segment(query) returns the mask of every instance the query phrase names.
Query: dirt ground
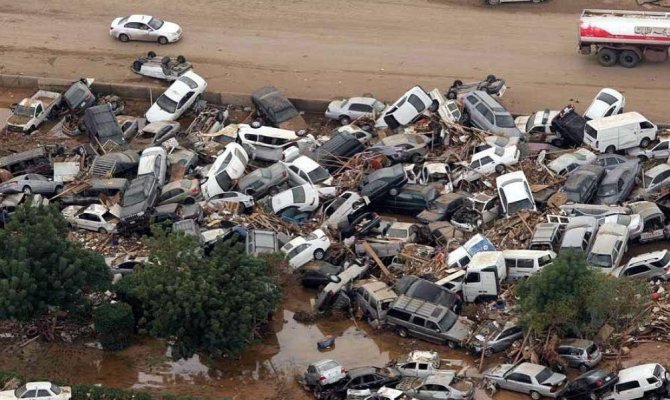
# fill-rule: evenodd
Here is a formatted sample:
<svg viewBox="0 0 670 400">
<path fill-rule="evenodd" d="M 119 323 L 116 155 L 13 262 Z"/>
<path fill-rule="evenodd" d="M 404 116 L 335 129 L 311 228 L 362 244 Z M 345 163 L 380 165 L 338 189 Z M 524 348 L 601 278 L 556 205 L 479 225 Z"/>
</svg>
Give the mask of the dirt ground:
<svg viewBox="0 0 670 400">
<path fill-rule="evenodd" d="M 579 12 L 584 8 L 637 8 L 635 0 L 552 0 L 539 4 L 526 3 L 485 6 L 478 0 L 308 0 L 192 0 L 187 3 L 176 0 L 148 0 L 141 3 L 129 0 L 101 3 L 93 0 L 65 1 L 26 0 L 4 4 L 0 12 L 0 72 L 71 78 L 89 76 L 108 81 L 140 82 L 145 79 L 131 72 L 129 66 L 134 58 L 151 50 L 167 54 L 182 54 L 191 60 L 213 90 L 247 93 L 262 85 L 273 84 L 285 90 L 288 95 L 324 99 L 370 92 L 385 100 L 393 100 L 412 84 L 446 89 L 455 79 L 478 80 L 491 73 L 507 79 L 510 88 L 503 101 L 514 113 L 546 108 L 559 108 L 570 102 L 579 102 L 583 109 L 600 87 L 612 86 L 626 93 L 628 107 L 642 112 L 651 118 L 664 119 L 670 86 L 669 63 L 644 64 L 634 69 L 600 67 L 592 57 L 581 56 L 576 53 L 576 36 Z M 186 35 L 181 42 L 163 47 L 150 43 L 121 43 L 108 36 L 108 27 L 113 17 L 141 12 L 154 14 L 181 24 Z"/>
</svg>

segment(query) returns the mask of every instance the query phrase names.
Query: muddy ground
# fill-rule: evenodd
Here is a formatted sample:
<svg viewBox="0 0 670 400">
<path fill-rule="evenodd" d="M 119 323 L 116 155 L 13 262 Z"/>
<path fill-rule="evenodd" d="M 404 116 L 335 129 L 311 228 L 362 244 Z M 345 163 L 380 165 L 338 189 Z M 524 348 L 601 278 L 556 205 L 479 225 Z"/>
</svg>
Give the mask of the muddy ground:
<svg viewBox="0 0 670 400">
<path fill-rule="evenodd" d="M 576 54 L 577 29 L 580 11 L 584 8 L 637 8 L 635 0 L 549 0 L 542 4 L 520 3 L 492 7 L 482 5 L 479 0 L 290 0 L 192 0 L 187 3 L 179 0 L 148 0 L 141 3 L 129 0 L 102 3 L 91 0 L 65 1 L 26 0 L 19 2 L 6 2 L 0 10 L 0 72 L 71 78 L 89 76 L 108 81 L 142 82 L 146 79 L 132 73 L 129 67 L 134 58 L 151 50 L 168 54 L 182 54 L 191 60 L 213 90 L 247 93 L 262 85 L 275 84 L 292 96 L 325 99 L 369 92 L 391 101 L 413 84 L 446 89 L 455 79 L 477 80 L 493 73 L 507 80 L 510 88 L 503 101 L 516 113 L 546 108 L 559 108 L 570 102 L 579 102 L 582 110 L 601 87 L 612 86 L 624 92 L 628 99 L 627 106 L 657 120 L 664 119 L 670 86 L 669 63 L 645 64 L 633 69 L 599 67 L 594 58 Z M 121 43 L 108 36 L 109 25 L 114 17 L 135 12 L 151 13 L 182 24 L 186 36 L 181 42 L 163 47 L 150 43 Z"/>
</svg>

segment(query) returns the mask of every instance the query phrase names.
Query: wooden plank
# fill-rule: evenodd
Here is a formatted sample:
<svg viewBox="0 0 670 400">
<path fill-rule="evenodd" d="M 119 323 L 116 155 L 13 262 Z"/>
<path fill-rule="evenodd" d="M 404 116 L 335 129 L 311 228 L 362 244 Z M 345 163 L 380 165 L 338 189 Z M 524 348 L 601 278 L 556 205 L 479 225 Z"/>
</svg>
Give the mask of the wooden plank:
<svg viewBox="0 0 670 400">
<path fill-rule="evenodd" d="M 378 256 L 377 254 L 367 241 L 363 241 L 362 244 L 363 248 L 369 256 L 373 258 L 374 262 L 375 261 L 387 278 L 392 279 L 393 279 L 393 277 L 390 272 Z"/>
</svg>

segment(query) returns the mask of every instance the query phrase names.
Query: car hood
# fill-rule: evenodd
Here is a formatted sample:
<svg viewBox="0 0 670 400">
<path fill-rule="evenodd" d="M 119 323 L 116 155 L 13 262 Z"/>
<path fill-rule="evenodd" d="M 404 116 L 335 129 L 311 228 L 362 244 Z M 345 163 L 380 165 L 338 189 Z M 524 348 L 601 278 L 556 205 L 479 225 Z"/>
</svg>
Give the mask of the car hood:
<svg viewBox="0 0 670 400">
<path fill-rule="evenodd" d="M 167 121 L 171 121 L 175 119 L 173 114 L 167 112 L 161 109 L 155 102 L 146 113 L 145 116 L 148 122 Z"/>
<path fill-rule="evenodd" d="M 120 214 L 120 218 L 126 218 L 132 216 L 141 212 L 145 210 L 146 206 L 146 200 L 145 200 L 131 206 L 127 206 L 122 208 Z"/>
<path fill-rule="evenodd" d="M 342 105 L 344 101 L 345 100 L 334 100 L 329 103 L 328 108 L 329 111 L 337 111 L 341 110 Z"/>
<path fill-rule="evenodd" d="M 589 107 L 583 116 L 588 119 L 594 119 L 601 118 L 607 111 L 610 106 L 604 102 L 599 100 L 595 100 Z"/>
<path fill-rule="evenodd" d="M 67 219 L 72 218 L 76 215 L 78 211 L 84 208 L 84 206 L 80 206 L 72 205 L 74 206 L 69 206 L 65 208 L 62 212 L 63 216 Z"/>
<path fill-rule="evenodd" d="M 175 34 L 179 32 L 180 28 L 180 26 L 175 23 L 171 22 L 165 21 L 158 31 L 158 32 L 162 33 L 166 33 L 171 34 L 169 33 Z"/>
<path fill-rule="evenodd" d="M 24 127 L 32 118 L 32 117 L 25 116 L 14 114 L 7 120 L 7 123 L 11 125 L 16 126 Z"/>
<path fill-rule="evenodd" d="M 627 149 L 626 152 L 627 154 L 633 156 L 647 155 L 648 151 L 639 147 L 633 147 L 635 148 Z"/>
</svg>

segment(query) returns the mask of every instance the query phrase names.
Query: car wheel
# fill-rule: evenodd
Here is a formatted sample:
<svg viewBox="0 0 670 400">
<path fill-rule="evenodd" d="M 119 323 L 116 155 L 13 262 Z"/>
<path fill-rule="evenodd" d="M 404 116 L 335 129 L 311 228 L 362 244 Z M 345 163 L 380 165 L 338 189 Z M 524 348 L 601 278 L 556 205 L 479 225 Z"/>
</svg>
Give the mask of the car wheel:
<svg viewBox="0 0 670 400">
<path fill-rule="evenodd" d="M 613 154 L 615 151 L 616 150 L 614 146 L 610 145 L 612 146 L 608 146 L 605 151 L 608 154 Z"/>
<path fill-rule="evenodd" d="M 269 189 L 269 194 L 272 196 L 274 196 L 278 194 L 279 193 L 279 189 L 277 187 L 273 187 Z"/>
<path fill-rule="evenodd" d="M 55 192 L 56 194 L 60 194 L 62 192 L 63 188 L 62 186 L 56 186 L 55 188 Z"/>
<path fill-rule="evenodd" d="M 162 45 L 164 45 L 168 43 L 168 39 L 166 37 L 162 36 L 158 38 L 158 43 Z"/>
<path fill-rule="evenodd" d="M 154 51 L 150 51 L 147 53 L 147 57 L 150 58 L 154 58 L 156 57 L 156 53 Z"/>
<path fill-rule="evenodd" d="M 638 65 L 641 60 L 637 53 L 631 50 L 623 50 L 619 55 L 618 60 L 621 66 L 628 68 L 632 68 Z"/>
<path fill-rule="evenodd" d="M 262 127 L 262 122 L 258 120 L 255 120 L 251 122 L 250 126 L 253 128 L 257 129 L 261 127 Z"/>
<path fill-rule="evenodd" d="M 447 346 L 451 349 L 455 349 L 457 348 L 457 344 L 455 342 L 451 341 L 447 341 Z"/>
<path fill-rule="evenodd" d="M 645 148 L 647 148 L 649 146 L 650 142 L 649 138 L 646 138 L 646 137 L 642 139 L 640 143 L 640 147 Z"/>
<path fill-rule="evenodd" d="M 177 62 L 181 64 L 185 63 L 186 62 L 186 58 L 182 55 L 178 55 L 177 58 Z"/>
<path fill-rule="evenodd" d="M 28 194 L 32 194 L 32 191 L 30 187 L 28 186 L 24 186 L 22 190 L 24 192 L 22 193 Z"/>
<path fill-rule="evenodd" d="M 424 157 L 420 154 L 417 153 L 413 154 L 410 161 L 415 164 L 421 163 L 424 161 Z"/>
<path fill-rule="evenodd" d="M 610 67 L 616 64 L 617 58 L 617 54 L 613 49 L 604 48 L 599 50 L 596 57 L 598 61 L 601 65 L 606 67 Z"/>
<path fill-rule="evenodd" d="M 195 199 L 192 197 L 187 198 L 184 202 L 184 204 L 189 205 L 191 205 L 195 203 Z"/>
<path fill-rule="evenodd" d="M 494 83 L 497 79 L 495 75 L 491 74 L 486 77 L 486 82 L 490 83 Z"/>
<path fill-rule="evenodd" d="M 580 364 L 578 368 L 580 372 L 584 373 L 588 371 L 589 369 L 589 367 L 585 364 Z"/>
<path fill-rule="evenodd" d="M 98 233 L 105 234 L 107 234 L 108 233 L 106 229 L 104 228 L 99 228 L 98 231 Z"/>
<path fill-rule="evenodd" d="M 645 155 L 639 155 L 638 157 L 640 161 L 640 162 L 644 162 L 648 161 L 648 157 Z"/>
<path fill-rule="evenodd" d="M 495 167 L 495 169 L 496 173 L 501 174 L 503 174 L 505 172 L 506 168 L 504 165 L 500 164 Z"/>
<path fill-rule="evenodd" d="M 463 85 L 463 82 L 460 80 L 455 80 L 452 85 L 452 88 L 457 88 Z"/>
<path fill-rule="evenodd" d="M 140 71 L 143 64 L 141 61 L 137 60 L 136 59 L 133 63 L 132 68 L 135 71 Z"/>
<path fill-rule="evenodd" d="M 408 334 L 407 330 L 405 328 L 399 327 L 396 330 L 397 335 L 403 338 L 407 338 Z"/>
<path fill-rule="evenodd" d="M 124 34 L 120 34 L 118 37 L 118 39 L 122 42 L 129 42 L 130 39 L 129 39 L 128 35 Z"/>
<path fill-rule="evenodd" d="M 324 258 L 325 254 L 324 250 L 320 249 L 318 249 L 314 251 L 314 259 L 318 260 L 322 260 Z"/>
<path fill-rule="evenodd" d="M 340 124 L 344 126 L 344 125 L 348 125 L 351 123 L 351 119 L 347 116 L 343 115 L 344 116 L 340 116 L 339 119 Z"/>
<path fill-rule="evenodd" d="M 451 89 L 447 92 L 446 97 L 447 99 L 452 100 L 456 100 L 457 98 L 457 91 L 452 89 Z"/>
<path fill-rule="evenodd" d="M 398 193 L 398 189 L 396 188 L 392 188 L 391 190 L 390 188 L 389 194 L 393 196 L 396 196 Z"/>
<path fill-rule="evenodd" d="M 439 104 L 437 100 L 433 100 L 431 104 L 428 108 L 428 111 L 433 112 L 437 111 L 438 107 L 439 109 Z"/>
<path fill-rule="evenodd" d="M 556 147 L 563 147 L 563 140 L 561 139 L 553 139 L 550 144 Z"/>
<path fill-rule="evenodd" d="M 542 397 L 541 396 L 538 392 L 535 391 L 531 391 L 530 393 L 530 397 L 534 400 L 538 400 Z"/>
</svg>

